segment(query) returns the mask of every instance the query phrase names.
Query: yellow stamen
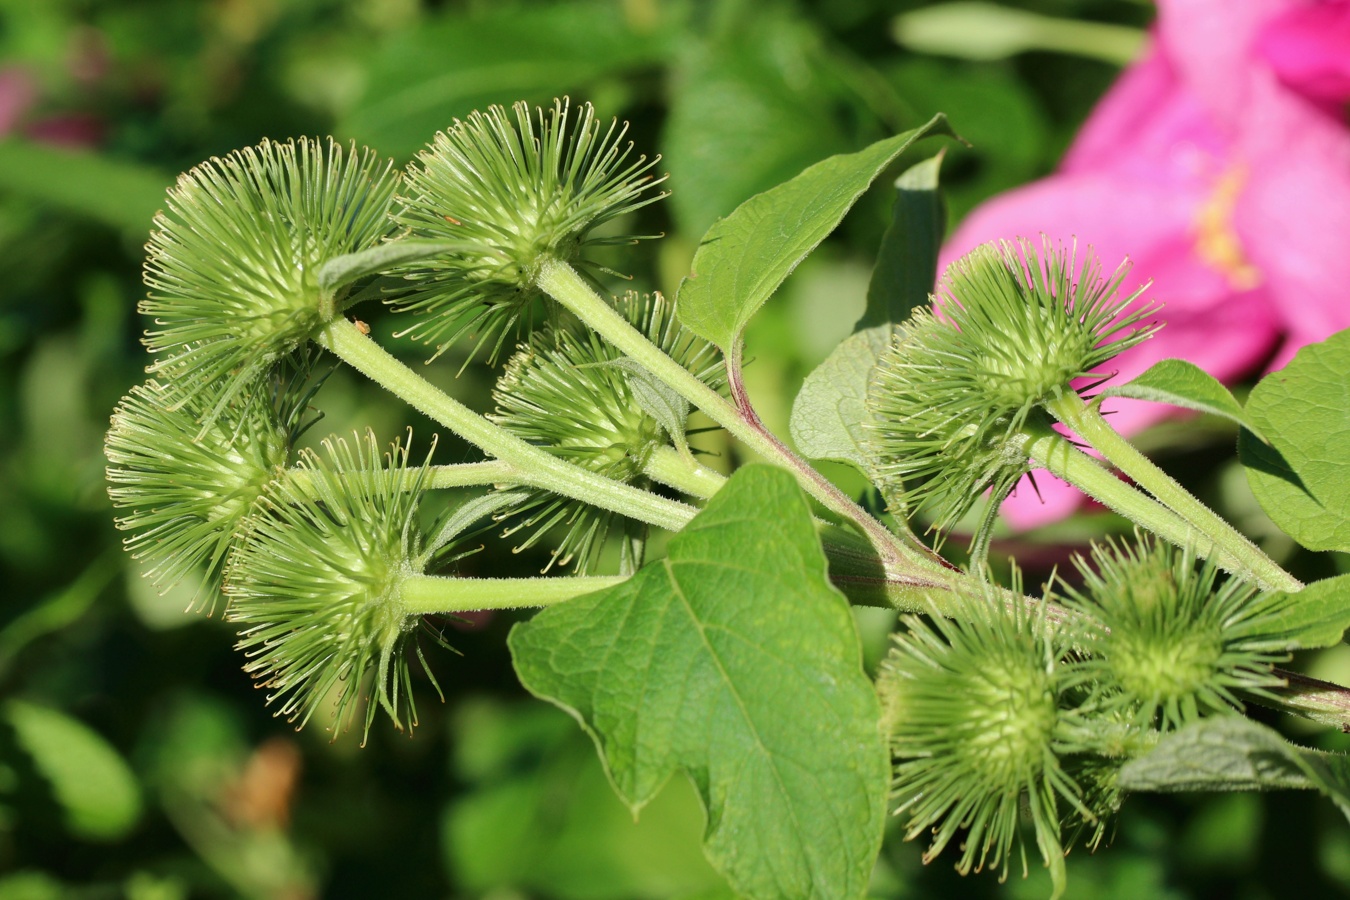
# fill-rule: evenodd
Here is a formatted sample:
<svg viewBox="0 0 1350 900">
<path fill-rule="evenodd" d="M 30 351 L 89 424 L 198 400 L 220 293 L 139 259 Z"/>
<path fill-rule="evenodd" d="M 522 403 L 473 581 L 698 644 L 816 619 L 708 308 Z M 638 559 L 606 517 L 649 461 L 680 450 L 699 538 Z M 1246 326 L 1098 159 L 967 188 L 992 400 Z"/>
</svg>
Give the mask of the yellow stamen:
<svg viewBox="0 0 1350 900">
<path fill-rule="evenodd" d="M 1233 226 L 1232 219 L 1236 204 L 1247 179 L 1247 172 L 1243 166 L 1233 166 L 1218 178 L 1211 194 L 1199 208 L 1195 217 L 1195 251 L 1202 261 L 1226 276 L 1231 286 L 1238 290 L 1250 290 L 1262 282 L 1261 272 L 1246 257 L 1241 241 Z"/>
</svg>

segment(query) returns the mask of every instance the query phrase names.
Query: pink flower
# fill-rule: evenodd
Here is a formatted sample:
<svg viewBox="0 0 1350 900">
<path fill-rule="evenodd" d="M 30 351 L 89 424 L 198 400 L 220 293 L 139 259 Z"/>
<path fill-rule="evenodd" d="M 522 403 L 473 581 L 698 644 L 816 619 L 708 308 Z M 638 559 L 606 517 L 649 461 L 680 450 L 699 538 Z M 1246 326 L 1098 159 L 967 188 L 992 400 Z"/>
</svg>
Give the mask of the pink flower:
<svg viewBox="0 0 1350 900">
<path fill-rule="evenodd" d="M 1317 3 L 1309 0 L 1160 0 L 1158 21 L 1144 59 L 1127 70 L 1098 106 L 1053 176 L 985 202 L 964 221 L 944 248 L 944 264 L 989 239 L 1039 235 L 1091 245 L 1109 269 L 1128 255 L 1135 267 L 1125 292 L 1152 278 L 1149 297 L 1165 305 L 1161 333 L 1113 362 L 1122 383 L 1164 357 L 1191 360 L 1221 380 L 1232 380 L 1267 362 L 1277 369 L 1301 346 L 1350 325 L 1350 131 L 1342 114 L 1350 92 L 1350 0 Z M 1060 519 L 1084 501 L 1077 491 L 1041 471 L 1035 478 L 1043 501 L 1026 485 L 1002 507 L 1006 519 L 1021 528 Z M 1107 401 L 1113 425 L 1128 434 L 1174 411 L 1153 404 Z"/>
</svg>

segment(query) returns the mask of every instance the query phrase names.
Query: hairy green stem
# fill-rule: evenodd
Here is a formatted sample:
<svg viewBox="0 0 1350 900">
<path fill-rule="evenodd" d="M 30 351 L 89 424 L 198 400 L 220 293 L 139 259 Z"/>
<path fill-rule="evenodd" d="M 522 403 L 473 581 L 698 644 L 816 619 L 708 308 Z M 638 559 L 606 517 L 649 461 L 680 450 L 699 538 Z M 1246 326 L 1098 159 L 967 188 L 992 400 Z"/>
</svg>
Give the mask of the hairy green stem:
<svg viewBox="0 0 1350 900">
<path fill-rule="evenodd" d="M 661 446 L 650 454 L 643 471 L 651 479 L 693 497 L 709 499 L 727 482 L 725 476 L 700 464 L 689 454 L 681 452 L 670 446 Z"/>
<path fill-rule="evenodd" d="M 402 582 L 399 589 L 400 603 L 408 615 L 420 615 L 502 609 L 547 607 L 620 584 L 627 580 L 627 576 L 606 576 L 507 578 L 493 579 L 411 575 Z"/>
<path fill-rule="evenodd" d="M 524 441 L 460 403 L 403 364 L 346 319 L 333 320 L 315 337 L 319 344 L 387 390 L 427 416 L 514 469 L 518 482 L 545 489 L 676 532 L 697 513 L 692 507 L 610 479 L 560 459 Z"/>
<path fill-rule="evenodd" d="M 1101 454 L 1105 459 L 1172 511 L 1205 534 L 1229 558 L 1241 561 L 1242 572 L 1264 588 L 1296 593 L 1303 584 L 1286 572 L 1254 544 L 1192 495 L 1109 425 L 1095 407 L 1088 404 L 1074 391 L 1067 391 L 1046 405 L 1049 412 Z"/>
<path fill-rule="evenodd" d="M 897 538 L 842 491 L 793 452 L 764 427 L 746 403 L 733 404 L 655 346 L 596 293 L 567 262 L 551 259 L 542 262 L 536 284 L 629 358 L 633 359 L 756 453 L 792 472 L 804 490 L 830 511 L 856 525 L 867 536 L 890 569 L 907 576 L 928 575 L 945 584 L 947 574 L 940 561 L 919 543 L 912 547 Z M 739 359 L 734 350 L 727 357 L 727 371 L 735 393 L 739 378 Z"/>
<path fill-rule="evenodd" d="M 1024 431 L 1022 449 L 1030 460 L 1143 528 L 1176 545 L 1192 548 L 1199 558 L 1212 559 L 1220 568 L 1270 588 L 1261 575 L 1250 566 L 1246 557 L 1234 553 L 1157 501 L 1118 478 L 1098 460 L 1083 452 L 1047 424 L 1028 423 Z"/>
<path fill-rule="evenodd" d="M 431 466 L 422 487 L 428 490 L 433 490 L 503 484 L 521 484 L 527 481 L 514 466 L 500 460 L 490 460 L 482 462 Z M 285 471 L 284 477 L 299 490 L 308 492 L 312 483 L 312 472 L 304 468 L 292 468 Z M 343 479 L 369 477 L 370 473 L 364 471 L 339 473 Z"/>
</svg>

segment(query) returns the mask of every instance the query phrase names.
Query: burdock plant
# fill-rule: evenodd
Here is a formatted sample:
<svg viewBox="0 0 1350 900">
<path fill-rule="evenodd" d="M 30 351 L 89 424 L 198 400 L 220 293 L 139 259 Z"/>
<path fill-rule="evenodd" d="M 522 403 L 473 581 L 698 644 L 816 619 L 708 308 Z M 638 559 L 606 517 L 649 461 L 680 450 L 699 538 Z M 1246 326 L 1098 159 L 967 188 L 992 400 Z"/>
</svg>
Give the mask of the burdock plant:
<svg viewBox="0 0 1350 900">
<path fill-rule="evenodd" d="M 627 126 L 561 100 L 547 107 L 493 107 L 450 123 L 402 172 L 373 152 L 317 140 L 266 142 L 195 167 L 173 187 L 147 247 L 149 377 L 118 404 L 107 439 L 109 489 L 132 553 L 160 588 L 200 572 L 204 607 L 221 593 L 248 670 L 287 721 L 371 730 L 381 714 L 411 732 L 419 693 L 453 683 L 432 655 L 445 617 L 481 609 L 545 608 L 512 630 L 511 649 L 523 685 L 572 712 L 595 739 L 615 789 L 637 811 L 678 768 L 689 774 L 708 810 L 707 855 L 739 894 L 755 897 L 860 897 L 871 879 L 888 805 L 905 818 L 907 837 L 929 836 L 928 859 L 954 848 L 959 870 L 1007 869 L 1033 843 L 1058 893 L 1065 883 L 1064 851 L 1078 838 L 1097 848 L 1131 790 L 1233 785 L 1233 771 L 1169 766 L 1192 749 L 1225 740 L 1237 759 L 1254 742 L 1283 761 L 1276 780 L 1346 797 L 1334 765 L 1236 718 L 1250 701 L 1274 705 L 1342 727 L 1350 724 L 1343 690 L 1276 670 L 1292 649 L 1336 643 L 1349 622 L 1334 579 L 1308 589 L 1116 434 L 1098 409 L 1108 391 L 1220 411 L 1254 431 L 1266 473 L 1295 465 L 1224 390 L 1197 370 L 1107 389 L 1113 356 L 1148 339 L 1159 315 L 1089 250 L 1021 240 L 986 245 L 953 265 L 929 306 L 935 222 L 915 223 L 905 192 L 935 192 L 935 162 L 908 171 L 860 328 L 807 381 L 791 417 L 797 445 L 810 455 L 853 463 L 893 504 L 885 516 L 804 458 L 760 416 L 744 380 L 745 325 L 876 178 L 921 136 L 946 131 L 943 120 L 823 162 L 738 208 L 708 231 L 672 303 L 657 291 L 610 292 L 621 249 L 637 242 L 664 178 L 627 140 Z M 996 505 L 1034 467 L 1050 468 L 1152 535 L 1107 547 L 1038 597 L 992 576 Z M 325 352 L 478 449 L 483 460 L 445 464 L 368 433 L 297 446 L 323 406 L 323 379 L 309 376 Z M 374 300 L 384 301 L 413 338 L 501 367 L 486 415 L 379 344 Z M 551 548 L 545 577 L 470 577 L 460 559 L 504 529 L 510 542 Z M 850 603 L 893 606 L 905 613 L 877 685 L 865 674 Z M 937 552 L 988 492 L 965 567 Z M 1303 468 L 1301 485 L 1323 491 L 1318 468 Z M 1079 448 L 1089 443 L 1133 485 Z M 1261 770 L 1238 787 L 1269 786 Z"/>
</svg>

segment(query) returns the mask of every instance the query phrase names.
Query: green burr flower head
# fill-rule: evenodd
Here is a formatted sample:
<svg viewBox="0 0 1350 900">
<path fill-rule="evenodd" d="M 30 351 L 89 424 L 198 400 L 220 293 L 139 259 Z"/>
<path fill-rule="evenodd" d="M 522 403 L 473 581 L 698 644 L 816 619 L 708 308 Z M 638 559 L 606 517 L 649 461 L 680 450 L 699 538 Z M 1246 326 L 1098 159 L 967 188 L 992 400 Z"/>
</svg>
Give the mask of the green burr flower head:
<svg viewBox="0 0 1350 900">
<path fill-rule="evenodd" d="M 658 160 L 635 154 L 625 138 L 627 125 L 598 122 L 589 103 L 573 110 L 566 101 L 556 101 L 549 111 L 517 102 L 509 112 L 499 105 L 474 113 L 438 135 L 410 166 L 398 219 L 415 238 L 454 243 L 459 249 L 410 267 L 405 274 L 416 285 L 394 302 L 396 310 L 413 312 L 419 320 L 405 331 L 416 339 L 437 344 L 438 354 L 464 334 L 474 332 L 493 358 L 539 294 L 534 282 L 545 259 L 564 260 L 592 280 L 605 269 L 589 256 L 595 246 L 635 242 L 638 235 L 593 235 L 594 228 L 666 196 L 650 189 L 661 181 L 650 172 Z"/>
<path fill-rule="evenodd" d="M 1154 329 L 1140 323 L 1154 308 L 1129 309 L 1141 292 L 1122 298 L 1116 293 L 1129 268 L 1124 264 L 1107 279 L 1090 250 L 1079 261 L 1076 250 L 1021 241 L 984 244 L 951 265 L 943 277 L 933 309 L 917 309 L 909 321 L 896 329 L 892 345 L 880 359 L 869 388 L 868 450 L 881 477 L 903 484 L 903 495 L 912 510 L 933 509 L 937 528 L 945 530 L 966 513 L 985 490 L 992 489 L 994 504 L 1000 502 L 1028 469 L 1020 434 L 1030 418 L 1047 416 L 1041 408 L 1049 400 L 1075 388 L 1073 382 L 1090 376 L 1117 354 L 1147 338 Z"/>
<path fill-rule="evenodd" d="M 1070 809 L 1089 819 L 1096 815 L 1082 804 L 1082 791 L 1060 762 L 1063 756 L 1083 751 L 1084 721 L 1072 701 L 1074 680 L 1062 663 L 1069 647 L 1041 618 L 1006 610 L 992 595 L 983 601 L 969 599 L 957 620 L 904 618 L 908 630 L 897 635 L 877 681 L 883 708 L 883 724 L 895 762 L 893 786 L 899 813 L 907 817 L 906 838 L 932 835 L 925 862 L 935 857 L 962 832 L 959 872 L 990 868 L 1006 875 L 1014 844 L 1019 842 L 1022 809 L 1029 810 L 1041 855 L 1059 891 L 1065 878 L 1059 822 Z"/>
<path fill-rule="evenodd" d="M 166 590 L 194 571 L 205 571 L 207 578 L 197 597 L 203 606 L 213 606 L 223 563 L 240 526 L 268 484 L 284 474 L 294 438 L 303 427 L 306 396 L 282 389 L 274 393 L 264 388 L 228 403 L 203 431 L 201 398 L 184 398 L 154 379 L 133 389 L 115 409 L 105 443 L 110 496 L 115 506 L 129 511 L 116 521 L 119 528 L 133 533 L 124 543 L 133 556 L 145 565 L 145 574 L 159 587 Z"/>
<path fill-rule="evenodd" d="M 338 314 L 341 297 L 320 288 L 317 274 L 326 261 L 374 246 L 385 236 L 398 173 L 390 162 L 367 150 L 304 138 L 283 143 L 269 141 L 205 162 L 181 176 L 168 193 L 165 209 L 157 215 L 147 249 L 145 280 L 150 290 L 139 309 L 155 321 L 144 341 L 156 360 L 150 371 L 163 377 L 175 377 L 183 393 L 211 392 L 216 401 L 203 412 L 208 421 L 275 362 L 304 344 L 317 329 Z"/>
<path fill-rule="evenodd" d="M 588 328 L 560 326 L 538 330 L 510 359 L 494 391 L 497 409 L 489 418 L 517 436 L 553 454 L 615 480 L 646 488 L 652 483 L 643 471 L 656 448 L 682 441 L 687 406 L 677 413 L 680 433 L 673 435 L 643 402 L 642 388 L 654 385 L 656 381 Z M 614 513 L 550 493 L 532 492 L 510 511 L 519 521 L 512 530 L 529 529 L 530 535 L 522 546 L 531 546 L 553 527 L 566 529 L 549 565 L 574 563 L 578 574 L 591 570 L 613 522 Z M 629 293 L 617 301 L 619 311 L 657 346 L 708 384 L 719 385 L 723 374 L 720 358 L 713 346 L 684 329 L 674 317 L 673 305 L 661 295 Z"/>
<path fill-rule="evenodd" d="M 238 647 L 249 657 L 244 669 L 269 691 L 268 703 L 280 703 L 277 713 L 302 728 L 320 707 L 331 706 L 334 735 L 349 726 L 366 692 L 373 691 L 376 702 L 366 702 L 365 727 L 367 734 L 378 706 L 384 708 L 399 729 L 417 724 L 407 652 L 422 617 L 406 612 L 400 598 L 400 585 L 410 575 L 422 574 L 417 512 L 427 467 L 408 467 L 408 450 L 397 445 L 382 463 L 373 433 L 362 439 L 325 441 L 326 458 L 305 450 L 298 465 L 308 477 L 275 482 L 265 498 L 265 507 L 252 517 L 247 532 L 226 573 L 227 619 L 241 626 Z"/>
<path fill-rule="evenodd" d="M 1088 645 L 1091 655 L 1083 666 L 1103 686 L 1104 700 L 1129 712 L 1138 724 L 1171 730 L 1206 715 L 1242 707 L 1237 692 L 1265 695 L 1281 683 L 1270 669 L 1288 657 L 1278 637 L 1280 628 L 1275 619 L 1277 595 L 1263 595 L 1255 588 L 1231 577 L 1219 584 L 1217 570 L 1210 562 L 1198 567 L 1194 554 L 1141 535 L 1134 546 L 1111 543 L 1093 548 L 1091 563 L 1078 561 L 1083 587 L 1065 586 L 1066 603 L 1100 624 Z"/>
</svg>

